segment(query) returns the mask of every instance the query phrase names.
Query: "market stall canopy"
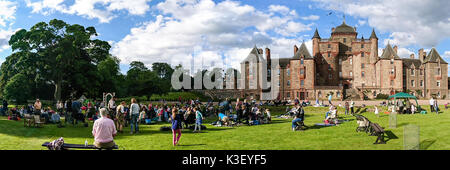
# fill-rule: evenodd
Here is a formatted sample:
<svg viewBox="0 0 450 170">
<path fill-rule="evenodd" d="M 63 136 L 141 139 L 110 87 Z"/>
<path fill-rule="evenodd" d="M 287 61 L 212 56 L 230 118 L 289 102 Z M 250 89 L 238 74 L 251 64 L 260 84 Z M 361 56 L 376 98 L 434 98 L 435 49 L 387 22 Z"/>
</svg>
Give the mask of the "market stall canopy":
<svg viewBox="0 0 450 170">
<path fill-rule="evenodd" d="M 394 95 L 388 97 L 388 99 L 393 99 L 391 98 L 398 99 L 410 99 L 410 98 L 418 100 L 416 99 L 418 98 L 412 95 L 407 93 L 401 92 L 402 93 L 398 93 Z"/>
</svg>

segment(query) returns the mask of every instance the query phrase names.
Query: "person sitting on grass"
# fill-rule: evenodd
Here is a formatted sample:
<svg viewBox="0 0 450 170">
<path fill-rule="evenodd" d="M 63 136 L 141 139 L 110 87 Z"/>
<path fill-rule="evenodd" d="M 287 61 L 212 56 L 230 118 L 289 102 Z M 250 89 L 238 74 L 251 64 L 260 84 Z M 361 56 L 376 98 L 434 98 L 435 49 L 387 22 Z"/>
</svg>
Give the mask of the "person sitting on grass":
<svg viewBox="0 0 450 170">
<path fill-rule="evenodd" d="M 112 148 L 115 144 L 113 140 L 117 133 L 117 131 L 113 120 L 112 120 L 107 117 L 108 115 L 106 108 L 101 108 L 99 112 L 101 117 L 102 118 L 98 119 L 94 122 L 93 129 L 92 133 L 94 137 L 94 145 L 98 148 Z"/>
<path fill-rule="evenodd" d="M 60 124 L 60 115 L 57 113 L 53 111 L 54 112 L 50 111 L 49 113 L 51 113 L 51 122 L 55 124 Z"/>
<path fill-rule="evenodd" d="M 327 115 L 327 116 L 324 122 L 326 123 L 324 124 L 338 124 L 337 114 L 337 110 L 336 107 L 333 107 L 330 111 L 329 115 Z"/>
<path fill-rule="evenodd" d="M 304 121 L 304 111 L 302 107 L 300 105 L 300 107 L 296 113 L 295 112 L 294 119 L 292 121 L 292 127 L 293 131 L 297 131 L 296 130 L 299 124 L 297 123 L 302 123 L 300 122 Z"/>
</svg>

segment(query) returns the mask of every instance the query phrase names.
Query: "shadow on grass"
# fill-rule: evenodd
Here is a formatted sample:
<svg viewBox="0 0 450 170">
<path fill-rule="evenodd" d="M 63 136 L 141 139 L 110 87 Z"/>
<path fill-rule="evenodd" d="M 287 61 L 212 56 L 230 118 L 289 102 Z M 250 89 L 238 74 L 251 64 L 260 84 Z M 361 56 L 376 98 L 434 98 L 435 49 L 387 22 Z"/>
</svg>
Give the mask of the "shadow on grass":
<svg viewBox="0 0 450 170">
<path fill-rule="evenodd" d="M 182 144 L 180 144 L 176 146 L 187 146 L 185 147 L 194 146 L 203 146 L 207 144 L 184 144 L 186 145 Z"/>
<path fill-rule="evenodd" d="M 384 141 L 386 142 L 392 139 L 398 139 L 398 135 L 397 137 L 392 131 L 388 130 L 384 132 L 386 133 L 384 134 L 386 134 L 388 139 Z"/>
<path fill-rule="evenodd" d="M 434 139 L 425 139 L 427 140 L 422 140 L 424 141 L 420 142 L 420 150 L 427 150 L 430 146 L 436 142 L 436 140 Z"/>
</svg>

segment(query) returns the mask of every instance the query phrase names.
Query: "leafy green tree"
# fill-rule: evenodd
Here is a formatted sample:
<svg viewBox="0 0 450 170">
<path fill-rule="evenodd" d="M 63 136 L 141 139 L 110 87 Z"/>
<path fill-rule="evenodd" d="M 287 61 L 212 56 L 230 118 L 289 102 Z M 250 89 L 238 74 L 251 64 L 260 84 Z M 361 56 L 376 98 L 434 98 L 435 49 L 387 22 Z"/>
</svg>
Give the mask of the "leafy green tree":
<svg viewBox="0 0 450 170">
<path fill-rule="evenodd" d="M 4 97 L 8 100 L 14 100 L 19 104 L 26 104 L 27 100 L 31 93 L 30 83 L 28 77 L 21 73 L 14 75 L 11 79 L 6 85 L 3 91 Z"/>
<path fill-rule="evenodd" d="M 62 94 L 68 95 L 73 94 L 79 95 L 84 94 L 95 94 L 100 88 L 99 76 L 97 68 L 98 64 L 109 56 L 109 50 L 111 47 L 107 42 L 91 38 L 98 35 L 94 27 L 84 27 L 78 24 L 70 25 L 61 20 L 53 19 L 48 23 L 40 22 L 31 27 L 30 30 L 21 29 L 11 36 L 9 44 L 14 52 L 11 59 L 5 67 L 16 67 L 23 68 L 18 70 L 32 76 L 35 83 L 40 82 L 46 82 L 54 86 L 54 100 L 61 100 Z M 15 74 L 11 73 L 0 80 L 5 81 Z M 63 88 L 67 90 L 63 94 Z M 6 83 L 2 82 L 0 86 Z"/>
</svg>

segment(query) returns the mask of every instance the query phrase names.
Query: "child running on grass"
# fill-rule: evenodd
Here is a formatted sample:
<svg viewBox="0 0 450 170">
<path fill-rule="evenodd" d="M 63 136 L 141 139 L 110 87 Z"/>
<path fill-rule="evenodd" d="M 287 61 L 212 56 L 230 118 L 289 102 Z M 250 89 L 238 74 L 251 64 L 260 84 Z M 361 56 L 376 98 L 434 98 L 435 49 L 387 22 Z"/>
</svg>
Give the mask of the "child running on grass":
<svg viewBox="0 0 450 170">
<path fill-rule="evenodd" d="M 175 107 L 172 111 L 172 117 L 171 115 L 172 123 L 173 140 L 173 144 L 175 147 L 178 143 L 180 139 L 181 135 L 181 131 L 182 127 L 181 122 L 181 116 L 182 115 L 178 114 L 178 109 L 176 108 Z M 178 137 L 177 135 L 178 133 Z"/>
<path fill-rule="evenodd" d="M 199 111 L 198 111 L 197 107 L 194 107 L 194 111 L 196 116 L 196 120 L 195 127 L 193 132 L 196 132 L 198 126 L 199 132 L 201 132 L 201 126 L 203 117 L 201 112 Z"/>
</svg>

